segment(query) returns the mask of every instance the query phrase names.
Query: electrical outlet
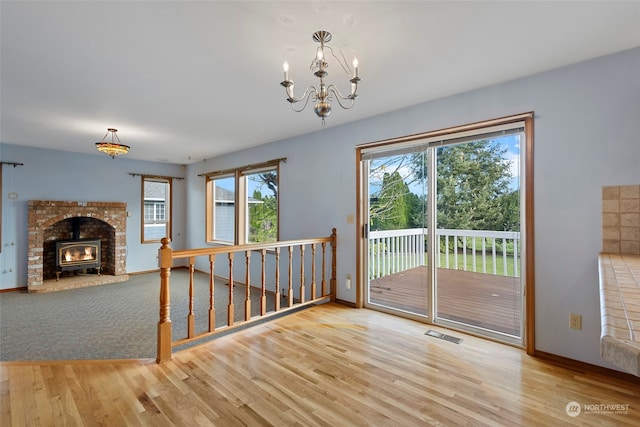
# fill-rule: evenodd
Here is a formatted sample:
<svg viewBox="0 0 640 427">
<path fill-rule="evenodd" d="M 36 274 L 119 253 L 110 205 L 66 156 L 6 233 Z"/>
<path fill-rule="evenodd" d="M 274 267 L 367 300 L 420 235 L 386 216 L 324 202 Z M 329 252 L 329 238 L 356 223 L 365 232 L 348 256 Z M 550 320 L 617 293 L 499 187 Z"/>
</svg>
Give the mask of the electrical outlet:
<svg viewBox="0 0 640 427">
<path fill-rule="evenodd" d="M 581 330 L 581 326 L 582 316 L 578 314 L 571 313 L 570 316 L 570 328 L 572 329 Z"/>
</svg>

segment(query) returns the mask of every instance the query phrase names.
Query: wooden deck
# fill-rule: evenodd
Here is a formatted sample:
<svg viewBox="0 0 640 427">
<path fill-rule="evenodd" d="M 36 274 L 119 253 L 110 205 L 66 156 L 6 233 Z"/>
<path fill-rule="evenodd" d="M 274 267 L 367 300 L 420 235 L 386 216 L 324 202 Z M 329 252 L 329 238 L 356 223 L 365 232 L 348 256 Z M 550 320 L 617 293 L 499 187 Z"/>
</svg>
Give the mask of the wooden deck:
<svg viewBox="0 0 640 427">
<path fill-rule="evenodd" d="M 437 274 L 436 316 L 440 318 L 459 322 L 515 336 L 520 336 L 520 331 L 522 299 L 520 289 L 520 279 L 517 278 L 449 269 L 439 268 Z M 427 283 L 428 269 L 423 266 L 375 279 L 370 282 L 370 302 L 388 307 L 402 310 L 421 315 L 427 315 L 428 301 Z"/>
</svg>

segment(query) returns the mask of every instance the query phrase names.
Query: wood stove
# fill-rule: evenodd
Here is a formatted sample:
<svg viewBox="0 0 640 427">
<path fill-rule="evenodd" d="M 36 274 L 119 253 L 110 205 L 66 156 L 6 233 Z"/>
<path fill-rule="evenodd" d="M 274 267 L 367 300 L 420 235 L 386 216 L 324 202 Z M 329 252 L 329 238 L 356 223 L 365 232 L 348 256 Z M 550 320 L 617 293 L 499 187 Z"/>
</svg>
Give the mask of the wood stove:
<svg viewBox="0 0 640 427">
<path fill-rule="evenodd" d="M 56 241 L 56 281 L 59 280 L 61 272 L 66 271 L 73 271 L 89 269 L 93 268 L 97 270 L 97 275 L 101 274 L 101 239 L 73 239 L 71 240 L 60 240 Z"/>
</svg>

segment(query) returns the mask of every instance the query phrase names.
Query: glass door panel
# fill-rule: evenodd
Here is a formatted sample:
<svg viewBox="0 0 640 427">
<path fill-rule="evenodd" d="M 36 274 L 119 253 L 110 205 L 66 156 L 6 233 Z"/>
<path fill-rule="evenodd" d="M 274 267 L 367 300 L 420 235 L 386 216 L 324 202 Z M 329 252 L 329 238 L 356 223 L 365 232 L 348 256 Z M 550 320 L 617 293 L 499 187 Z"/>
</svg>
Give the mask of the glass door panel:
<svg viewBox="0 0 640 427">
<path fill-rule="evenodd" d="M 461 327 L 475 329 L 486 335 L 499 337 L 508 341 L 521 342 L 522 332 L 522 300 L 520 218 L 520 133 L 510 135 L 476 140 L 436 148 L 436 232 L 433 245 L 438 252 L 435 256 L 437 266 L 434 277 L 435 311 L 434 321 L 440 323 L 452 322 Z"/>
<path fill-rule="evenodd" d="M 368 178 L 366 187 L 368 191 L 368 211 L 367 262 L 368 270 L 366 286 L 366 303 L 394 310 L 398 310 L 420 316 L 427 316 L 429 312 L 429 297 L 427 261 L 427 231 L 426 227 L 427 183 L 425 165 L 426 151 L 412 151 L 378 155 L 368 161 Z"/>
</svg>

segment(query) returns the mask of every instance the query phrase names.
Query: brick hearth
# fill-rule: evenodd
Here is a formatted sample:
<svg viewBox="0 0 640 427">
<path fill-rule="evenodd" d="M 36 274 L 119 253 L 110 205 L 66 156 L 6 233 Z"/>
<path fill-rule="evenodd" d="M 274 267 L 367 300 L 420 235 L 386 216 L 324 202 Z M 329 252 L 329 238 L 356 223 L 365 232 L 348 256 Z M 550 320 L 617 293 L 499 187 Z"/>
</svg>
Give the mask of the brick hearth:
<svg viewBox="0 0 640 427">
<path fill-rule="evenodd" d="M 43 201 L 28 201 L 28 277 L 27 282 L 29 292 L 45 292 L 126 280 L 126 210 L 126 203 L 112 202 Z M 45 280 L 50 273 L 44 266 L 48 266 L 50 255 L 45 254 L 45 248 L 51 247 L 51 241 L 70 237 L 60 233 L 68 227 L 62 226 L 69 218 L 81 218 L 84 223 L 94 224 L 87 229 L 88 233 L 95 233 L 102 229 L 97 236 L 80 236 L 84 237 L 96 237 L 101 239 L 103 248 L 102 257 L 103 270 L 105 274 L 101 276 L 91 275 L 61 278 L 59 282 Z M 64 281 L 74 282 L 72 286 Z"/>
</svg>

